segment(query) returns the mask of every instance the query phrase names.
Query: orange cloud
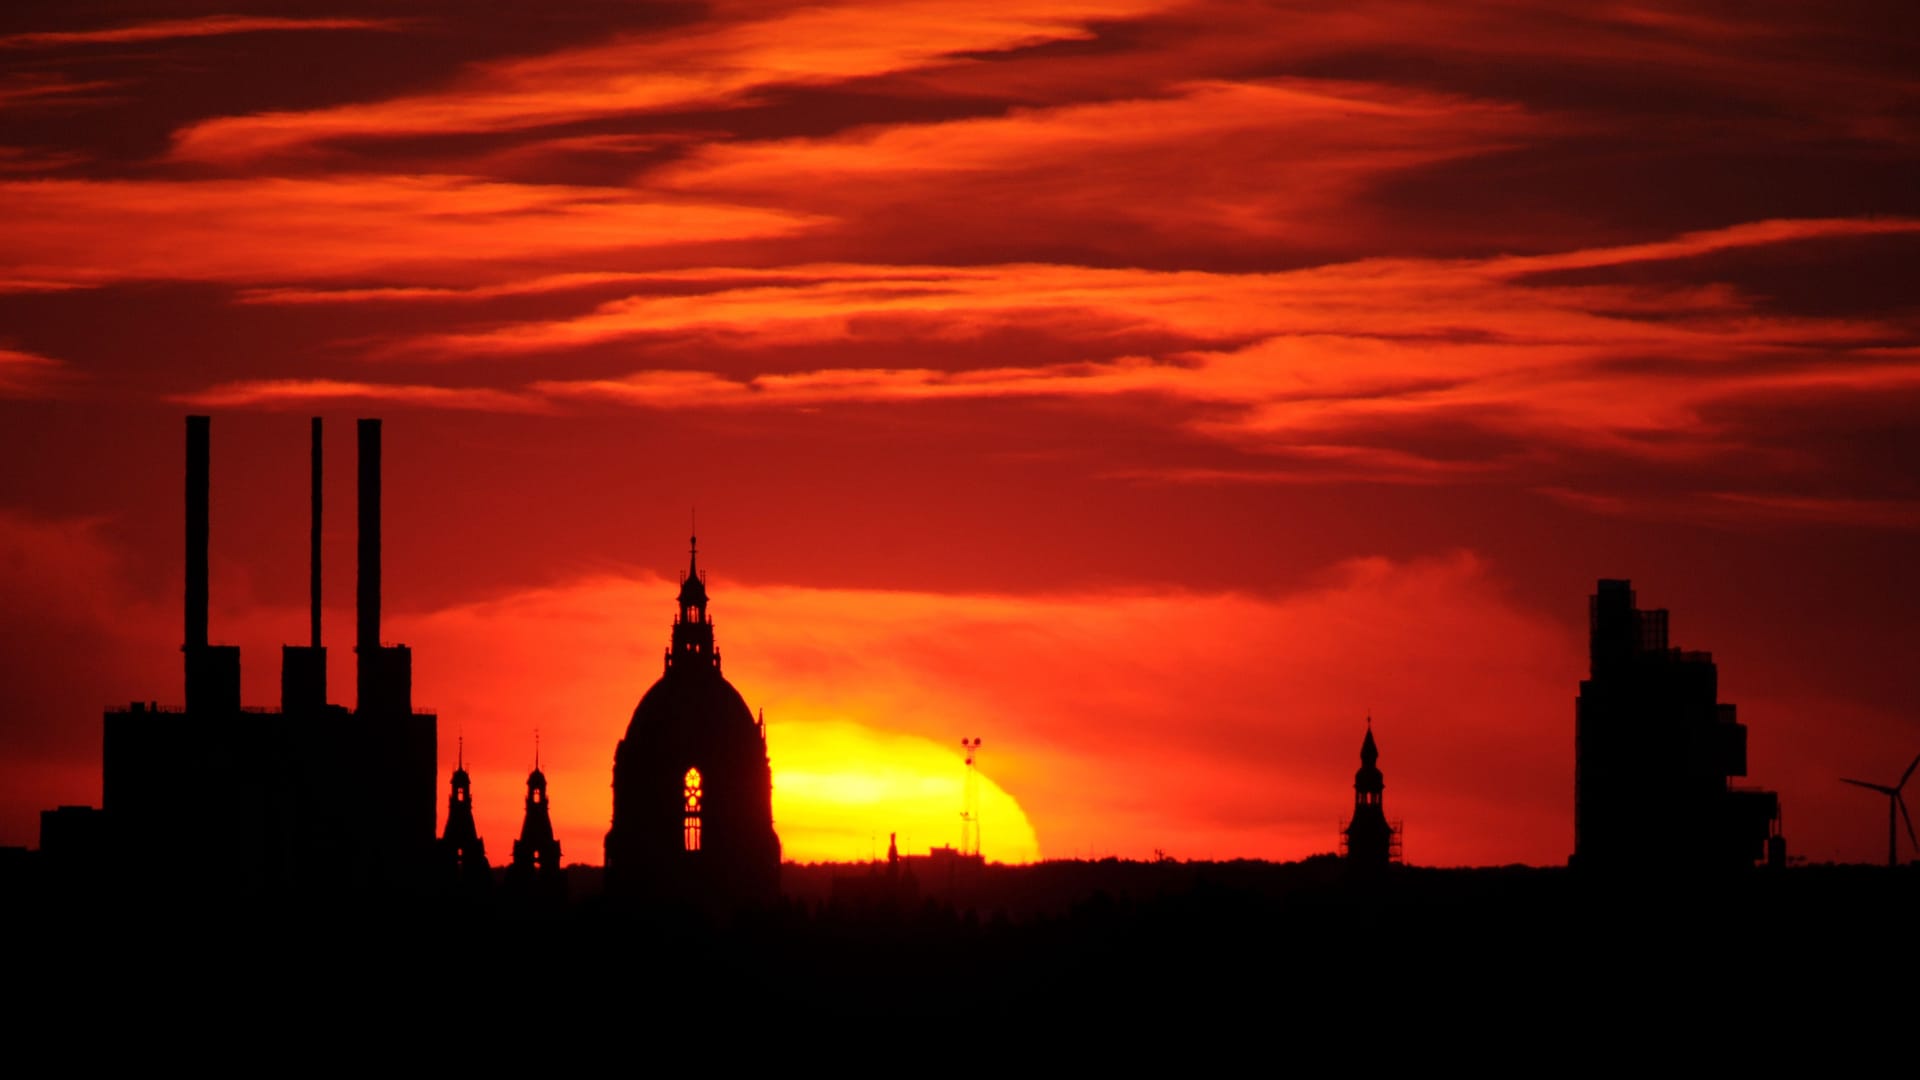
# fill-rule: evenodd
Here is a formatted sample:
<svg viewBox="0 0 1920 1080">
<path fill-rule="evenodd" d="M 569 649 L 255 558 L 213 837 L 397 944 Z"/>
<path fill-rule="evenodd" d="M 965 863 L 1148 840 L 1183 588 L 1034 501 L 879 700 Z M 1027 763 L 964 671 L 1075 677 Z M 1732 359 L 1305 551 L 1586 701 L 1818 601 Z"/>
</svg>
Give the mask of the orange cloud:
<svg viewBox="0 0 1920 1080">
<path fill-rule="evenodd" d="M 648 370 L 611 378 L 542 380 L 529 390 L 559 400 L 600 401 L 653 408 L 800 407 L 845 402 L 1148 395 L 1227 409 L 1169 414 L 1169 421 L 1240 443 L 1351 464 L 1372 460 L 1386 473 L 1472 468 L 1341 443 L 1353 435 L 1451 418 L 1559 447 L 1575 444 L 1667 460 L 1718 452 L 1743 436 L 1706 417 L 1707 406 L 1745 396 L 1802 391 L 1869 393 L 1914 385 L 1920 368 L 1880 343 L 1906 335 L 1901 325 L 1870 320 L 1763 313 L 1731 287 L 1567 286 L 1527 280 L 1544 269 L 1672 259 L 1738 247 L 1820 238 L 1913 233 L 1920 223 L 1893 220 L 1764 222 L 1643 245 L 1535 257 L 1474 260 L 1371 260 L 1275 274 L 1215 274 L 1044 266 L 946 267 L 803 267 L 763 272 L 714 270 L 729 286 L 695 295 L 646 295 L 605 304 L 587 316 L 431 337 L 421 344 L 445 355 L 513 354 L 638 338 L 688 338 L 734 349 L 834 342 L 867 348 L 981 334 L 990 327 L 1068 325 L 1078 339 L 1149 327 L 1199 345 L 1160 355 L 1030 366 L 947 369 L 846 367 L 736 375 L 697 370 Z M 1617 362 L 1652 357 L 1660 364 Z"/>
<path fill-rule="evenodd" d="M 670 190 L 747 199 L 879 224 L 888 230 L 937 230 L 948 236 L 984 231 L 1031 242 L 1069 238 L 1084 248 L 1139 247 L 1148 233 L 1157 249 L 1169 241 L 1190 246 L 1270 248 L 1277 240 L 1294 249 L 1339 249 L 1361 226 L 1354 196 L 1387 174 L 1509 145 L 1540 125 L 1515 106 L 1366 83 L 1290 78 L 1255 81 L 1189 83 L 1146 98 L 1014 110 L 1007 115 L 857 130 L 824 138 L 707 144 L 652 179 Z M 938 208 L 938 212 L 905 213 L 903 207 Z"/>
<path fill-rule="evenodd" d="M 197 392 L 171 396 L 170 400 L 202 408 L 239 407 L 298 408 L 336 403 L 380 402 L 411 406 L 496 412 L 548 412 L 548 406 L 542 401 L 511 392 L 481 387 L 461 388 L 340 381 L 327 379 L 254 380 L 222 384 Z"/>
<path fill-rule="evenodd" d="M 421 337 L 411 347 L 468 356 L 564 349 L 648 335 L 703 334 L 726 340 L 776 344 L 852 339 L 887 326 L 883 319 L 917 320 L 927 332 L 968 334 L 992 324 L 1025 324 L 1085 314 L 1112 328 L 1147 326 L 1215 342 L 1310 334 L 1407 341 L 1409 348 L 1475 342 L 1505 345 L 1606 346 L 1616 350 L 1830 343 L 1874 344 L 1904 331 L 1879 323 L 1755 314 L 1743 296 L 1724 286 L 1649 287 L 1548 285 L 1525 280 L 1541 272 L 1654 261 L 1802 240 L 1920 233 L 1920 221 L 1908 219 L 1764 221 L 1686 235 L 1664 242 L 1528 256 L 1469 259 L 1377 258 L 1274 273 L 1158 271 L 1038 264 L 977 266 L 813 265 L 764 270 L 715 268 L 648 275 L 662 281 L 719 280 L 727 287 L 688 295 L 643 295 L 608 303 L 583 316 Z"/>
<path fill-rule="evenodd" d="M 58 180 L 0 181 L 0 200 L 9 205 L 10 221 L 0 275 L 87 282 L 139 279 L 261 281 L 312 280 L 373 273 L 430 274 L 442 280 L 499 272 L 502 262 L 794 234 L 812 224 L 809 218 L 779 211 L 681 201 L 648 201 L 625 189 L 503 183 L 458 176 L 337 176 L 320 179 L 272 178 L 188 181 Z"/>
<path fill-rule="evenodd" d="M 1494 265 L 1502 274 L 1522 274 L 1680 259 L 1726 251 L 1808 240 L 1920 234 L 1920 220 L 1897 217 L 1866 217 L 1856 218 L 1773 219 L 1687 233 L 1667 240 L 1526 256 L 1510 256 L 1496 261 Z"/>
<path fill-rule="evenodd" d="M 470 287 L 402 286 L 321 289 L 292 287 L 246 289 L 237 296 L 238 302 L 252 304 L 289 305 L 431 300 L 436 301 L 473 301 L 562 291 L 653 279 L 660 275 L 623 272 L 578 272 L 547 275 L 525 280 Z"/>
<path fill-rule="evenodd" d="M 688 342 L 724 352 L 734 370 L 654 369 L 608 377 L 539 379 L 501 399 L 448 393 L 447 402 L 468 408 L 612 404 L 650 408 L 807 408 L 833 404 L 1151 397 L 1191 405 L 1164 413 L 1165 423 L 1252 451 L 1285 454 L 1288 464 L 1134 470 L 1134 476 L 1163 481 L 1303 482 L 1369 477 L 1403 484 L 1478 479 L 1576 447 L 1670 463 L 1702 459 L 1766 440 L 1711 413 L 1726 402 L 1795 393 L 1872 394 L 1920 384 L 1910 348 L 1885 345 L 1908 335 L 1898 322 L 1769 312 L 1727 284 L 1607 285 L 1553 283 L 1546 272 L 1668 261 L 1751 247 L 1920 232 L 1912 219 L 1760 221 L 1651 243 L 1486 259 L 1375 259 L 1275 273 L 1123 270 L 1051 265 L 957 267 L 823 264 L 757 269 L 708 267 L 640 273 L 550 275 L 466 288 L 265 291 L 248 297 L 256 302 L 493 298 L 628 283 L 651 290 L 573 317 L 433 334 L 385 347 L 390 357 L 466 358 L 531 354 L 627 341 Z M 1177 344 L 1153 354 L 1012 366 L 786 368 L 785 349 L 819 345 L 883 355 L 911 352 L 918 342 L 963 343 L 1010 330 L 1056 336 L 1088 349 L 1124 335 L 1153 334 Z M 1467 461 L 1375 441 L 1385 433 L 1451 423 L 1499 435 L 1506 447 Z M 186 400 L 253 402 L 253 388 L 219 387 Z M 742 362 L 776 369 L 738 371 Z"/>
<path fill-rule="evenodd" d="M 708 26 L 632 36 L 543 55 L 475 65 L 459 83 L 442 91 L 375 102 L 211 119 L 186 128 L 175 136 L 174 157 L 187 160 L 236 161 L 279 153 L 334 139 L 526 129 L 612 115 L 739 104 L 764 87 L 833 83 L 902 70 L 944 57 L 1086 38 L 1092 21 L 1140 13 L 1163 5 L 1131 0 L 1061 0 L 1011 13 L 954 0 L 917 0 L 907 3 L 849 3 L 782 6 L 755 4 L 722 5 Z"/>
</svg>

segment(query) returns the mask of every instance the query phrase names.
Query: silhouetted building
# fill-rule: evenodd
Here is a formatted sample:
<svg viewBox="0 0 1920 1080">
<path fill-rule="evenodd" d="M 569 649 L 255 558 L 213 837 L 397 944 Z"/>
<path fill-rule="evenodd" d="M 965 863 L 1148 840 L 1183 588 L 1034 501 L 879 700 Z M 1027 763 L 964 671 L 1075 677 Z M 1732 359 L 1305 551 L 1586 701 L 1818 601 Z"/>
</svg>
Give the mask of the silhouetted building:
<svg viewBox="0 0 1920 1080">
<path fill-rule="evenodd" d="M 531 892 L 554 898 L 564 896 L 565 880 L 561 864 L 561 847 L 554 834 L 549 811 L 547 779 L 540 768 L 537 752 L 535 766 L 528 777 L 524 819 L 519 839 L 514 842 L 512 862 L 508 871 L 508 882 L 523 892 Z"/>
<path fill-rule="evenodd" d="M 89 806 L 62 806 L 41 812 L 39 847 L 40 856 L 50 874 L 69 880 L 97 875 L 111 851 L 111 838 L 104 813 L 99 809 Z"/>
<path fill-rule="evenodd" d="M 722 674 L 704 582 L 697 567 L 697 544 L 681 584 L 664 673 L 640 701 L 615 752 L 612 825 L 606 839 L 606 881 L 609 894 L 626 899 L 673 899 L 718 906 L 772 898 L 778 891 L 780 844 L 772 824 L 770 767 L 763 724 Z"/>
<path fill-rule="evenodd" d="M 1747 734 L 1732 705 L 1717 702 L 1717 669 L 1710 654 L 1669 647 L 1667 610 L 1638 610 L 1629 580 L 1601 580 L 1590 602 L 1590 678 L 1582 682 L 1576 705 L 1575 752 L 1575 865 L 1585 869 L 1710 869 L 1785 862 L 1778 796 L 1771 791 L 1734 789 L 1729 778 L 1747 775 Z"/>
<path fill-rule="evenodd" d="M 186 705 L 176 710 L 141 701 L 104 714 L 103 810 L 114 872 L 201 889 L 273 888 L 288 885 L 349 889 L 417 883 L 431 867 L 435 845 L 436 716 L 412 709 L 410 651 L 379 643 L 380 571 L 380 420 L 359 420 L 359 707 L 353 711 L 326 703 L 325 652 L 320 635 L 320 421 L 313 420 L 310 644 L 284 647 L 281 710 L 241 707 L 239 648 L 208 643 L 208 569 L 210 478 L 210 419 L 197 415 L 187 419 L 185 665 Z"/>
<path fill-rule="evenodd" d="M 1350 867 L 1357 869 L 1379 869 L 1399 860 L 1401 853 L 1401 830 L 1398 823 L 1389 822 L 1384 813 L 1383 799 L 1384 783 L 1383 775 L 1377 764 L 1379 753 L 1373 736 L 1370 715 L 1360 754 L 1361 766 L 1354 776 L 1355 802 L 1352 816 L 1341 828 L 1342 846 Z"/>
<path fill-rule="evenodd" d="M 903 872 L 928 894 L 954 900 L 975 890 L 984 875 L 985 863 L 983 856 L 948 845 L 930 848 L 924 856 L 907 855 L 899 857 Z"/>
<path fill-rule="evenodd" d="M 445 828 L 440 841 L 445 877 L 449 884 L 462 889 L 483 890 L 492 884 L 491 871 L 485 854 L 484 841 L 478 834 L 473 815 L 470 777 L 464 766 L 463 740 L 458 751 L 456 768 L 451 776 Z"/>
<path fill-rule="evenodd" d="M 830 898 L 834 903 L 861 913 L 896 912 L 907 909 L 918 897 L 917 879 L 899 853 L 896 834 L 890 833 L 886 860 L 869 862 L 864 872 L 836 872 L 832 880 Z"/>
</svg>

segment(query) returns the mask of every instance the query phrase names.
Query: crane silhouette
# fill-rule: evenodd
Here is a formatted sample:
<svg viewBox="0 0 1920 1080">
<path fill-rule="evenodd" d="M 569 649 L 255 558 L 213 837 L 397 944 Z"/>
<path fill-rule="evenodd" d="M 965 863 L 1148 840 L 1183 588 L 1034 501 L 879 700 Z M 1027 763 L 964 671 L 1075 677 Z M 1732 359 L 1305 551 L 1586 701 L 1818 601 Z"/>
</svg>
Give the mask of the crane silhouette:
<svg viewBox="0 0 1920 1080">
<path fill-rule="evenodd" d="M 1905 785 L 1920 764 L 1920 755 L 1916 755 L 1896 785 L 1889 786 L 1848 778 L 1841 778 L 1842 782 L 1874 791 L 1889 796 L 1888 853 L 1888 866 L 1898 866 L 1896 812 L 1905 825 L 1916 852 L 1920 852 L 1920 837 L 1916 837 L 1913 823 L 1906 807 L 1902 792 Z"/>
</svg>

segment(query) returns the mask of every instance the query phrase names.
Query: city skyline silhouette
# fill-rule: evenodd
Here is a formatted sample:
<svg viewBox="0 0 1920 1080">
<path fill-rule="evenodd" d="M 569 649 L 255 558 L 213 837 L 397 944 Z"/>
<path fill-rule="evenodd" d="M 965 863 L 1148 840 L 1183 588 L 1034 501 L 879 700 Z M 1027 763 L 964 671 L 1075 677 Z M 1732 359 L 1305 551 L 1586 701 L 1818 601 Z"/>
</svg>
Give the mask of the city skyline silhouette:
<svg viewBox="0 0 1920 1080">
<path fill-rule="evenodd" d="M 444 835 L 452 774 L 464 766 L 489 867 L 503 873 L 527 828 L 535 730 L 559 862 L 600 864 L 613 818 L 612 756 L 670 637 L 693 505 L 731 683 L 764 727 L 782 861 L 868 863 L 958 846 L 975 808 L 987 860 L 1298 861 L 1338 852 L 1356 806 L 1354 750 L 1370 712 L 1408 867 L 1563 865 L 1576 848 L 1575 709 L 1591 669 L 1587 602 L 1599 581 L 1628 581 L 1686 650 L 1712 650 L 1714 705 L 1736 704 L 1746 770 L 1706 777 L 1773 793 L 1792 863 L 1886 863 L 1888 799 L 1839 780 L 1892 783 L 1920 746 L 1904 661 L 1916 648 L 1920 329 L 1904 282 L 1920 241 L 1906 23 L 1872 4 L 1733 12 L 1708 1 L 1572 12 L 1546 4 L 1354 5 L 1107 4 L 1011 12 L 976 4 L 593 5 L 451 14 L 427 0 L 243 15 L 197 0 L 17 7 L 0 18 L 0 453 L 0 849 L 37 846 L 43 809 L 101 804 L 110 754 L 102 710 L 141 704 L 358 709 L 363 681 L 393 712 L 438 717 L 432 747 L 407 765 L 408 834 Z M 213 416 L 205 649 L 185 631 L 180 425 Z M 356 420 L 384 419 L 378 635 L 362 633 Z M 310 793 L 358 768 L 343 763 L 276 791 Z M 985 739 L 973 806 L 960 738 Z M 1718 803 L 1776 828 L 1763 794 Z"/>
<path fill-rule="evenodd" d="M 309 643 L 282 647 L 279 708 L 243 705 L 240 648 L 211 642 L 212 417 L 185 417 L 182 706 L 139 700 L 104 713 L 101 806 L 65 805 L 42 811 L 39 852 L 13 851 L 11 872 L 62 889 L 170 897 L 440 896 L 475 905 L 490 895 L 496 876 L 480 837 L 462 733 L 436 838 L 429 780 L 438 750 L 438 715 L 412 704 L 412 650 L 382 635 L 384 537 L 383 421 L 361 418 L 356 425 L 355 707 L 328 701 L 323 621 L 324 422 L 310 420 Z M 1668 609 L 1640 609 L 1630 581 L 1600 578 L 1588 604 L 1588 672 L 1575 703 L 1572 866 L 1590 881 L 1784 871 L 1790 862 L 1777 793 L 1733 782 L 1748 775 L 1748 732 L 1734 704 L 1721 702 L 1712 654 L 1671 645 Z M 712 911 L 763 908 L 783 895 L 782 845 L 774 827 L 772 762 L 764 707 L 756 713 L 726 677 L 696 535 L 690 537 L 661 674 L 641 698 L 613 753 L 613 809 L 593 894 L 634 911 L 679 904 Z M 866 874 L 834 878 L 833 895 L 874 910 L 902 908 L 924 889 L 953 905 L 985 888 L 978 736 L 960 739 L 965 768 L 960 841 L 902 857 L 897 830 L 889 830 L 884 876 L 876 853 Z M 521 829 L 501 879 L 518 905 L 563 911 L 569 889 L 536 730 Z M 1369 711 L 1338 858 L 1351 882 L 1377 881 L 1405 861 L 1404 823 L 1385 816 L 1383 771 Z M 1842 778 L 1889 797 L 1888 867 L 1899 865 L 1894 812 L 1913 830 L 1902 796 L 1912 764 L 1894 786 Z M 1153 863 L 1178 862 L 1156 848 Z"/>
</svg>

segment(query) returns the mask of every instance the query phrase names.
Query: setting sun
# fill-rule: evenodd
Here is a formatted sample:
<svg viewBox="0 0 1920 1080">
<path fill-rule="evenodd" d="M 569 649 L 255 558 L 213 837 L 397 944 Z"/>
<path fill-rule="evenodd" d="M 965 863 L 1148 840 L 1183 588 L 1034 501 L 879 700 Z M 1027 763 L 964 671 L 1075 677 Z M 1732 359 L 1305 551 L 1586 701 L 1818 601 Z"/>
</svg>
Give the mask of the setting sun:
<svg viewBox="0 0 1920 1080">
<path fill-rule="evenodd" d="M 770 727 L 774 764 L 774 811 L 787 859 L 800 862 L 861 860 L 885 855 L 887 834 L 896 833 L 901 854 L 923 854 L 927 848 L 959 843 L 965 767 L 957 747 L 944 747 L 929 739 L 874 730 L 846 720 L 792 722 Z M 1022 863 L 1035 861 L 1041 856 L 1033 829 L 1019 803 L 982 772 L 977 783 L 982 855 L 992 862 Z"/>
</svg>

